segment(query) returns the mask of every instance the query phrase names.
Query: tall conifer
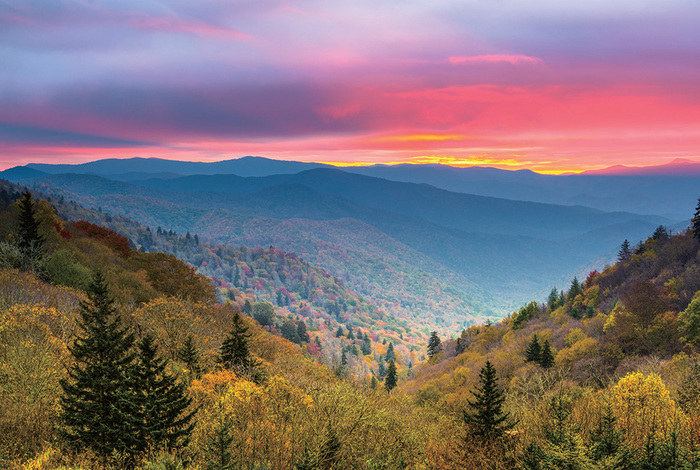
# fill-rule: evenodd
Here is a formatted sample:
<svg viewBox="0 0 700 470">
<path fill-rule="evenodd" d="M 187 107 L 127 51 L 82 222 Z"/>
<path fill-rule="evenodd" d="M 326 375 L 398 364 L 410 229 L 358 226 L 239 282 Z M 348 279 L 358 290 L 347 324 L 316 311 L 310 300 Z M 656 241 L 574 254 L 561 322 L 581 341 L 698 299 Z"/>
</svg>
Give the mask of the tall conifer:
<svg viewBox="0 0 700 470">
<path fill-rule="evenodd" d="M 700 241 L 700 199 L 699 197 L 697 203 L 695 212 L 693 217 L 691 221 L 691 232 L 694 238 Z"/>
<path fill-rule="evenodd" d="M 501 438 L 505 432 L 513 428 L 516 423 L 511 421 L 509 413 L 504 412 L 502 408 L 505 398 L 498 386 L 498 382 L 495 369 L 488 360 L 480 372 L 480 383 L 475 392 L 472 392 L 475 400 L 467 400 L 472 412 L 463 411 L 463 419 L 468 428 L 468 433 L 472 436 L 483 440 L 492 441 Z"/>
<path fill-rule="evenodd" d="M 21 251 L 26 255 L 36 258 L 41 256 L 44 240 L 38 231 L 39 224 L 35 217 L 34 205 L 31 194 L 27 191 L 24 191 L 22 199 L 19 204 L 19 209 L 18 246 Z"/>
<path fill-rule="evenodd" d="M 384 382 L 387 392 L 391 392 L 395 388 L 397 384 L 397 371 L 396 366 L 394 361 L 390 361 L 388 366 L 386 378 L 385 378 Z"/>
<path fill-rule="evenodd" d="M 185 385 L 166 371 L 167 361 L 157 356 L 157 347 L 151 335 L 147 335 L 138 343 L 138 364 L 132 375 L 134 396 L 130 401 L 134 405 L 136 449 L 139 453 L 149 450 L 164 449 L 174 449 L 181 445 L 186 445 L 195 424 L 191 422 L 195 412 L 185 413 L 191 403 L 191 399 L 187 397 Z"/>
<path fill-rule="evenodd" d="M 135 356 L 131 350 L 134 340 L 133 334 L 122 328 L 102 274 L 97 272 L 88 290 L 88 300 L 80 304 L 80 318 L 78 324 L 82 332 L 68 348 L 75 360 L 68 370 L 68 378 L 60 381 L 64 396 L 60 397 L 62 425 L 59 432 L 64 442 L 70 447 L 76 449 L 88 448 L 104 459 L 116 452 L 131 456 L 137 451 L 133 447 L 133 418 L 129 415 L 133 409 L 125 398 L 130 392 L 132 382 L 129 378 L 133 370 Z"/>
</svg>

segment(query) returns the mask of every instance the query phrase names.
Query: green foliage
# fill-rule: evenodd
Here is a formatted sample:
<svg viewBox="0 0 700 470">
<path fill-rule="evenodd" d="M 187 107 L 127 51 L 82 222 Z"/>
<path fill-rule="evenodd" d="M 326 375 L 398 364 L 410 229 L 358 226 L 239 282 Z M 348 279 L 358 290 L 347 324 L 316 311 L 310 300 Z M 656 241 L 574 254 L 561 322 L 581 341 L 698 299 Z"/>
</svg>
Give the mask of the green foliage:
<svg viewBox="0 0 700 470">
<path fill-rule="evenodd" d="M 629 241 L 626 238 L 621 245 L 621 246 L 618 252 L 618 261 L 624 261 L 630 258 L 632 254 Z"/>
<path fill-rule="evenodd" d="M 591 434 L 591 441 L 589 449 L 589 454 L 592 460 L 597 464 L 599 468 L 607 470 L 621 470 L 625 468 L 631 456 L 629 454 L 624 442 L 624 432 L 618 429 L 617 424 L 617 420 L 614 415 L 610 406 L 606 406 L 597 426 Z"/>
<path fill-rule="evenodd" d="M 535 318 L 540 312 L 539 305 L 534 301 L 523 307 L 513 316 L 513 320 L 512 325 L 514 329 L 518 329 L 523 327 L 530 319 Z"/>
<path fill-rule="evenodd" d="M 474 399 L 468 401 L 471 411 L 463 410 L 463 418 L 470 436 L 487 441 L 493 441 L 501 439 L 506 431 L 510 430 L 517 424 L 510 419 L 510 414 L 503 411 L 504 395 L 499 387 L 495 368 L 487 360 L 485 365 L 481 370 L 479 376 L 479 385 L 473 393 Z"/>
<path fill-rule="evenodd" d="M 552 352 L 551 347 L 549 340 L 545 340 L 542 347 L 539 360 L 538 362 L 543 368 L 547 369 L 551 368 L 554 364 L 554 356 Z"/>
<path fill-rule="evenodd" d="M 88 290 L 88 302 L 81 302 L 79 324 L 82 334 L 78 335 L 69 350 L 74 358 L 74 363 L 68 369 L 69 379 L 60 381 L 63 392 L 61 399 L 62 415 L 62 425 L 60 432 L 63 441 L 75 450 L 89 448 L 104 460 L 116 452 L 133 456 L 136 452 L 132 440 L 134 432 L 132 410 L 128 397 L 132 394 L 130 375 L 133 369 L 135 356 L 131 349 L 135 337 L 121 326 L 102 274 L 97 272 Z"/>
<path fill-rule="evenodd" d="M 220 354 L 218 362 L 226 368 L 240 370 L 249 370 L 255 363 L 251 356 L 248 343 L 248 340 L 251 336 L 246 325 L 238 312 L 234 312 L 232 320 L 232 328 L 223 342 L 220 349 Z"/>
<path fill-rule="evenodd" d="M 692 234 L 695 239 L 700 240 L 700 199 L 699 197 L 697 203 L 695 212 L 693 217 L 691 221 L 691 230 Z"/>
<path fill-rule="evenodd" d="M 31 194 L 26 190 L 19 204 L 20 212 L 19 210 L 18 231 L 17 238 L 20 251 L 31 258 L 37 259 L 43 256 L 44 237 L 39 234 L 39 223 L 35 216 L 35 209 Z"/>
<path fill-rule="evenodd" d="M 65 249 L 61 249 L 52 253 L 45 258 L 45 268 L 49 279 L 54 284 L 67 286 L 85 290 L 91 282 L 92 274 L 88 268 L 78 262 L 72 253 Z"/>
<path fill-rule="evenodd" d="M 269 303 L 265 302 L 257 303 L 253 304 L 252 313 L 253 317 L 260 325 L 265 326 L 272 326 L 274 323 L 274 310 L 273 306 Z"/>
<path fill-rule="evenodd" d="M 427 354 L 430 359 L 442 351 L 441 341 L 436 331 L 433 331 L 430 336 L 427 348 Z"/>
<path fill-rule="evenodd" d="M 679 329 L 682 336 L 681 341 L 695 345 L 700 344 L 700 291 L 699 291 L 685 310 L 680 313 L 678 317 L 679 325 Z"/>
<path fill-rule="evenodd" d="M 561 394 L 551 399 L 549 407 L 550 423 L 544 426 L 545 441 L 543 446 L 533 441 L 528 447 L 524 457 L 523 467 L 527 470 L 557 470 L 561 469 L 574 470 L 594 470 L 600 467 L 594 463 L 588 455 L 578 427 L 572 424 L 569 418 L 571 405 Z"/>
<path fill-rule="evenodd" d="M 541 359 L 541 348 L 536 334 L 534 334 L 526 349 L 525 354 L 525 358 L 526 362 L 530 362 L 539 363 Z"/>
<path fill-rule="evenodd" d="M 397 384 L 397 371 L 395 362 L 393 360 L 388 363 L 387 373 L 384 380 L 384 384 L 387 392 L 391 392 L 395 388 Z"/>
<path fill-rule="evenodd" d="M 190 333 L 187 337 L 182 347 L 178 352 L 178 359 L 185 363 L 191 377 L 194 378 L 199 378 L 202 372 L 202 368 L 200 364 L 201 353 L 195 343 L 194 337 Z"/>
<path fill-rule="evenodd" d="M 157 356 L 157 348 L 151 335 L 147 335 L 138 343 L 138 362 L 131 375 L 133 396 L 124 397 L 135 407 L 131 414 L 135 431 L 133 436 L 136 442 L 136 452 L 140 454 L 148 451 L 168 449 L 176 449 L 186 444 L 194 426 L 193 418 L 196 410 L 187 412 L 192 400 L 187 397 L 184 384 L 177 381 L 175 376 L 167 372 L 167 361 Z"/>
</svg>

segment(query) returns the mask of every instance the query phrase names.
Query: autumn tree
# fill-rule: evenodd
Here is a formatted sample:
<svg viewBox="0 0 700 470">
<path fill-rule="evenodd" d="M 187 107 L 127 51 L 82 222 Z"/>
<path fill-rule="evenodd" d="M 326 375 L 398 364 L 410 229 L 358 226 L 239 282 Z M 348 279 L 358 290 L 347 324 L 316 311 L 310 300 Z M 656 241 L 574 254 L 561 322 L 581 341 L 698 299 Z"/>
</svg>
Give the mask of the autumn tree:
<svg viewBox="0 0 700 470">
<path fill-rule="evenodd" d="M 510 414 L 502 410 L 505 397 L 499 387 L 495 368 L 487 360 L 485 365 L 481 370 L 479 376 L 479 384 L 473 394 L 474 400 L 467 400 L 471 411 L 463 410 L 463 420 L 468 429 L 469 435 L 485 441 L 492 441 L 500 439 L 505 432 L 513 428 L 516 423 L 510 420 Z"/>
<path fill-rule="evenodd" d="M 691 302 L 685 310 L 679 314 L 678 319 L 680 328 L 679 329 L 682 336 L 681 341 L 692 344 L 697 346 L 700 342 L 700 292 L 696 294 Z"/>
<path fill-rule="evenodd" d="M 429 339 L 427 350 L 427 354 L 430 359 L 437 354 L 442 351 L 441 341 L 436 331 L 433 331 Z"/>
<path fill-rule="evenodd" d="M 387 370 L 387 374 L 384 381 L 385 387 L 387 392 L 391 392 L 395 388 L 397 384 L 397 371 L 396 366 L 393 360 L 389 362 Z"/>
<path fill-rule="evenodd" d="M 104 459 L 117 452 L 133 455 L 136 451 L 133 440 L 134 422 L 133 409 L 128 398 L 132 393 L 131 387 L 135 356 L 131 350 L 134 340 L 133 334 L 122 328 L 102 274 L 98 271 L 87 291 L 88 301 L 81 302 L 79 326 L 82 332 L 68 348 L 74 358 L 74 362 L 68 369 L 68 379 L 60 382 L 63 392 L 60 402 L 62 407 L 60 435 L 68 446 L 77 450 L 88 448 Z"/>
</svg>

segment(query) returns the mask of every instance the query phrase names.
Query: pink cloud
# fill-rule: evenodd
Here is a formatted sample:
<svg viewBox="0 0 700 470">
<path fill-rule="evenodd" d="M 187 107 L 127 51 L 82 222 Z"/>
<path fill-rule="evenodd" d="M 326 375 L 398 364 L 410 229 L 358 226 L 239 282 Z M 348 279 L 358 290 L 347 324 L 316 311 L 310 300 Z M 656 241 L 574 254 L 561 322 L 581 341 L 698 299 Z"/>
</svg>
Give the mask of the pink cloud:
<svg viewBox="0 0 700 470">
<path fill-rule="evenodd" d="M 134 18 L 128 21 L 133 27 L 144 30 L 151 31 L 160 31 L 193 34 L 210 37 L 214 37 L 222 39 L 231 38 L 239 40 L 248 40 L 250 36 L 238 30 L 222 27 L 198 21 L 188 21 L 178 18 L 167 18 L 149 17 L 147 18 Z"/>
<path fill-rule="evenodd" d="M 461 64 L 466 63 L 470 64 L 479 63 L 499 63 L 506 62 L 512 64 L 526 63 L 535 64 L 540 64 L 544 62 L 540 58 L 523 55 L 501 54 L 489 54 L 487 55 L 465 56 L 453 56 L 449 57 L 449 62 L 452 64 Z"/>
</svg>

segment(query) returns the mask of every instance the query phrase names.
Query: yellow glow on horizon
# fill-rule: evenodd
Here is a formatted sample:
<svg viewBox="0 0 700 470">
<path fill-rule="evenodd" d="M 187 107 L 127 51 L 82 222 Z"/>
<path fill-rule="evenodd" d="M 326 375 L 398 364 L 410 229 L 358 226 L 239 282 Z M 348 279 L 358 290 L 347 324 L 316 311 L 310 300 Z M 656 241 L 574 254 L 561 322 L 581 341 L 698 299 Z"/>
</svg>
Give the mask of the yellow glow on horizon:
<svg viewBox="0 0 700 470">
<path fill-rule="evenodd" d="M 374 138 L 372 142 L 427 142 L 450 141 L 456 141 L 463 140 L 467 137 L 462 134 L 408 134 L 404 135 L 398 135 Z"/>
<path fill-rule="evenodd" d="M 415 165 L 426 164 L 437 164 L 461 168 L 468 167 L 492 167 L 511 170 L 529 169 L 534 172 L 547 175 L 555 175 L 581 173 L 589 169 L 573 168 L 547 168 L 554 162 L 550 161 L 530 161 L 518 160 L 514 158 L 501 158 L 486 156 L 480 156 L 460 157 L 432 155 L 410 157 L 402 160 L 382 161 L 313 161 L 316 163 L 325 164 L 337 167 L 357 167 L 370 166 L 378 164 L 392 166 L 390 165 L 411 164 Z"/>
</svg>

